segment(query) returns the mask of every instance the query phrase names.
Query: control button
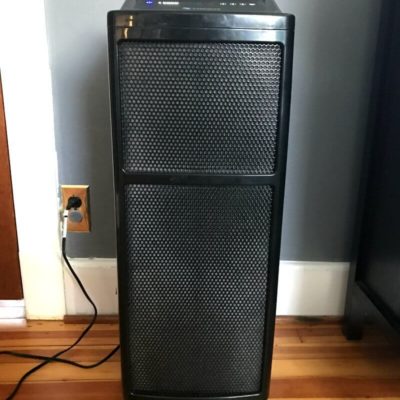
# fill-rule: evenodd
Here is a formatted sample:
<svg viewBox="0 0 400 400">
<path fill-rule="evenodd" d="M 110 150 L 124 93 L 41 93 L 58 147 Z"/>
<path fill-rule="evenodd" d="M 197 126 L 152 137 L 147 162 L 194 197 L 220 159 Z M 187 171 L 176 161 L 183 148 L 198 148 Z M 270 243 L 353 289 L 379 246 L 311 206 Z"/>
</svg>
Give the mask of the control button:
<svg viewBox="0 0 400 400">
<path fill-rule="evenodd" d="M 255 6 L 257 4 L 255 3 L 249 3 L 249 6 Z"/>
<path fill-rule="evenodd" d="M 220 6 L 225 6 L 228 4 L 226 2 L 222 2 L 218 4 L 220 4 Z"/>
<path fill-rule="evenodd" d="M 246 6 L 246 3 L 239 3 L 240 6 Z"/>
<path fill-rule="evenodd" d="M 229 3 L 230 6 L 236 6 L 237 3 L 233 2 Z"/>
</svg>

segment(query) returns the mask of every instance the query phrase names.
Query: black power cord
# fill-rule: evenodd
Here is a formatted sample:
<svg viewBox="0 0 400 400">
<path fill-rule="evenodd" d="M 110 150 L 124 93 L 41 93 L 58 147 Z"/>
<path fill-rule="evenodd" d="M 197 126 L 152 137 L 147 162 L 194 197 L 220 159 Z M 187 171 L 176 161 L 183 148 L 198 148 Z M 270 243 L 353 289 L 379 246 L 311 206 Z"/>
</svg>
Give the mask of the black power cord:
<svg viewBox="0 0 400 400">
<path fill-rule="evenodd" d="M 67 227 L 68 213 L 71 208 L 78 208 L 80 205 L 80 199 L 72 196 L 68 201 L 66 209 L 63 216 L 62 256 L 67 266 L 88 302 L 92 305 L 94 313 L 90 322 L 73 344 L 49 357 L 19 352 L 9 351 L 0 351 L 0 355 L 9 355 L 24 358 L 41 360 L 42 362 L 25 373 L 20 379 L 6 400 L 12 400 L 16 395 L 24 381 L 35 372 L 52 362 L 57 362 L 72 365 L 79 368 L 86 369 L 94 368 L 102 364 L 108 360 L 119 350 L 120 346 L 116 346 L 108 355 L 96 363 L 87 365 L 78 363 L 68 359 L 60 358 L 60 356 L 69 351 L 80 343 L 96 322 L 98 311 L 96 305 L 87 292 L 83 284 L 71 265 L 67 257 L 66 252 Z"/>
</svg>

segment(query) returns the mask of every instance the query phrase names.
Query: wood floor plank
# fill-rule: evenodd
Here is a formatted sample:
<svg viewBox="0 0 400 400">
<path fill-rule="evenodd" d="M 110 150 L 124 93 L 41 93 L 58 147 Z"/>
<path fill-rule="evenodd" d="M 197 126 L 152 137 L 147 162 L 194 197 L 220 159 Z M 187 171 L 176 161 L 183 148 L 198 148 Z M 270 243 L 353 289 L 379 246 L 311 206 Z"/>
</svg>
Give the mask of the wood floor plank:
<svg viewBox="0 0 400 400">
<path fill-rule="evenodd" d="M 18 326 L 12 324 L 3 326 L 0 327 L 2 332 L 5 331 L 23 331 L 27 329 L 30 331 L 64 331 L 77 330 L 81 330 L 88 324 L 65 324 L 61 321 L 44 321 L 36 320 L 34 321 L 27 321 L 26 326 L 20 325 L 16 325 Z M 96 324 L 92 328 L 92 330 L 111 330 L 118 331 L 118 325 L 112 324 Z"/>
<path fill-rule="evenodd" d="M 389 345 L 377 345 L 373 346 L 369 345 L 363 346 L 353 346 L 331 345 L 329 346 L 316 344 L 312 346 L 307 346 L 303 345 L 287 346 L 274 346 L 274 360 L 315 359 L 327 359 L 329 358 L 344 359 L 387 358 L 398 358 L 399 356 L 398 352 L 393 351 L 393 347 Z"/>
<path fill-rule="evenodd" d="M 370 379 L 361 378 L 331 377 L 321 378 L 317 377 L 298 378 L 292 377 L 284 379 L 273 378 L 271 384 L 270 397 L 279 399 L 298 398 L 296 399 L 312 398 L 316 399 L 331 398 L 342 398 L 346 399 L 378 397 L 388 397 L 400 399 L 400 380 L 397 378 L 392 379 L 384 378 L 368 378 Z"/>
<path fill-rule="evenodd" d="M 93 363 L 98 361 L 108 355 L 116 346 L 98 346 L 79 346 L 71 350 L 63 356 L 63 357 L 73 361 L 84 363 Z M 49 357 L 64 349 L 63 347 L 57 346 L 48 346 L 44 347 L 31 347 L 20 349 L 14 349 L 18 352 L 23 350 L 24 353 L 44 356 Z M 26 363 L 27 359 L 17 357 L 10 355 L 2 355 L 0 358 L 0 364 L 5 363 Z M 114 356 L 115 361 L 120 360 L 120 354 L 118 351 Z"/>
<path fill-rule="evenodd" d="M 22 387 L 15 400 L 121 400 L 122 396 L 121 385 L 119 381 L 106 381 L 94 382 L 90 381 L 70 382 L 54 381 L 56 382 L 36 383 L 28 383 L 22 386 Z M 0 385 L 0 399 L 4 399 L 11 391 L 14 385 L 10 384 Z"/>
<path fill-rule="evenodd" d="M 120 363 L 116 361 L 109 361 L 93 369 L 82 369 L 72 366 L 53 363 L 52 365 L 48 365 L 38 371 L 30 377 L 30 382 L 43 382 L 68 379 L 73 381 L 88 380 L 96 381 L 111 380 L 120 380 Z M 34 367 L 38 363 L 29 363 L 9 364 L 5 363 L 0 365 L 0 382 L 5 383 L 15 382 L 27 371 Z"/>
<path fill-rule="evenodd" d="M 29 339 L 61 339 L 76 339 L 82 332 L 82 330 L 56 331 L 35 331 L 25 330 L 27 331 L 7 332 L 0 332 L 0 341 L 12 340 Z M 118 337 L 118 332 L 114 330 L 93 330 L 88 333 L 87 337 L 91 338 Z"/>
<path fill-rule="evenodd" d="M 303 343 L 307 343 L 314 344 L 316 343 L 332 344 L 347 343 L 345 338 L 341 335 L 310 335 L 308 336 L 300 336 L 300 341 Z M 383 342 L 387 343 L 387 339 L 379 336 L 370 336 L 363 339 L 368 343 L 376 343 L 378 344 Z"/>
<path fill-rule="evenodd" d="M 314 376 L 323 377 L 362 377 L 366 379 L 373 377 L 381 377 L 396 378 L 400 380 L 400 359 L 351 359 L 326 359 L 321 358 L 319 359 L 274 360 L 272 366 L 273 376 L 279 378 L 289 378 Z"/>
<path fill-rule="evenodd" d="M 372 397 L 367 396 L 363 397 L 354 397 L 350 399 L 352 400 L 399 400 L 399 398 L 397 397 Z M 344 398 L 324 397 L 319 397 L 318 400 L 344 400 L 348 399 L 348 397 Z M 305 398 L 302 398 L 302 400 L 315 400 L 315 398 L 313 397 L 309 397 Z M 285 400 L 295 400 L 299 398 L 297 398 L 285 398 Z M 271 400 L 276 399 L 271 397 L 269 399 Z"/>
<path fill-rule="evenodd" d="M 11 339 L 0 340 L 0 350 L 5 350 L 11 348 L 22 348 L 32 346 L 47 346 L 45 345 L 54 346 L 68 346 L 74 342 L 74 338 L 43 338 L 13 339 L 9 338 Z M 82 340 L 79 345 L 117 345 L 119 342 L 119 337 L 106 337 L 89 337 Z"/>
</svg>

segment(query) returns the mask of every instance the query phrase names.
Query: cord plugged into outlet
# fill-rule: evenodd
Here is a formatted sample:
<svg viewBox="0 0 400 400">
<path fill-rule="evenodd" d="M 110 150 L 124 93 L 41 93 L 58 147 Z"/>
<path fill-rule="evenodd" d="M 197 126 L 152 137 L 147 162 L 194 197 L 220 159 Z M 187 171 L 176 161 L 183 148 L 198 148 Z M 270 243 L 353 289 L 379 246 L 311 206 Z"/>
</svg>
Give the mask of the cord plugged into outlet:
<svg viewBox="0 0 400 400">
<path fill-rule="evenodd" d="M 68 217 L 68 221 L 72 224 L 80 224 L 84 220 L 84 216 L 81 210 L 80 209 L 82 205 L 82 201 L 80 197 L 74 196 L 72 196 L 68 198 L 66 209 L 69 211 Z"/>
<path fill-rule="evenodd" d="M 74 196 L 72 196 L 68 198 L 66 209 L 69 210 L 73 209 L 76 210 L 82 206 L 82 201 L 80 197 Z"/>
<path fill-rule="evenodd" d="M 68 216 L 68 223 L 67 228 L 68 232 L 90 232 L 90 223 L 89 200 L 89 185 L 62 185 L 61 188 L 62 200 L 63 208 L 69 211 Z"/>
</svg>

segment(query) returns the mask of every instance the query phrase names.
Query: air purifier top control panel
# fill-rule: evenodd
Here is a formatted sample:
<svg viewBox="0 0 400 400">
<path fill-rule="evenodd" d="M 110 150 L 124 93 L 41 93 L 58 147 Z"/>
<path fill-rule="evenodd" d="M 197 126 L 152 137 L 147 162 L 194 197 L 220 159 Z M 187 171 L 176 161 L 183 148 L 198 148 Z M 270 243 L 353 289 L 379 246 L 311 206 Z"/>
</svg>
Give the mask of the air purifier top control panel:
<svg viewBox="0 0 400 400">
<path fill-rule="evenodd" d="M 228 13 L 232 12 L 239 13 L 256 13 L 267 12 L 272 13 L 276 12 L 279 13 L 279 9 L 273 0 L 201 0 L 203 1 L 195 0 L 127 0 L 122 8 L 124 10 L 132 10 L 141 11 L 145 10 L 150 11 L 172 11 L 191 12 L 200 11 L 221 12 Z"/>
</svg>

